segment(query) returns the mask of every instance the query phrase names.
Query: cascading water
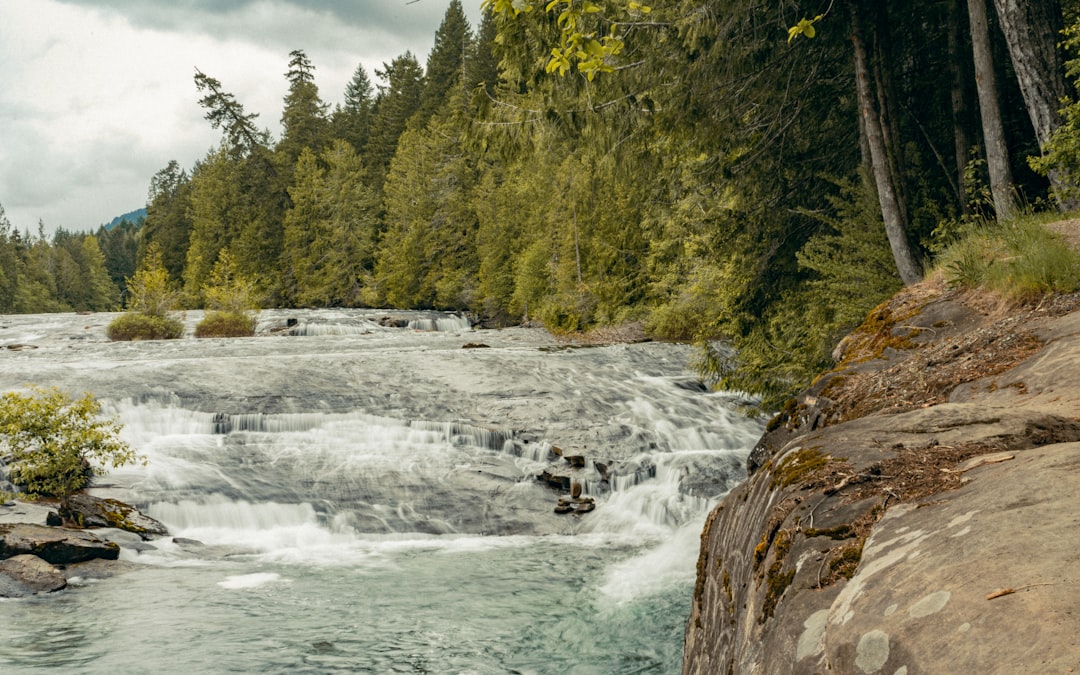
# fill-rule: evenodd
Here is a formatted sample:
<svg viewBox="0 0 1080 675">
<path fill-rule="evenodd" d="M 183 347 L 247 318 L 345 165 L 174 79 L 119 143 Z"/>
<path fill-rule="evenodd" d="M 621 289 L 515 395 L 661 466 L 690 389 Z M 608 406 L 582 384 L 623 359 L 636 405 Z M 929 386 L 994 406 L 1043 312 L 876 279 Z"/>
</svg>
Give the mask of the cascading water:
<svg viewBox="0 0 1080 675">
<path fill-rule="evenodd" d="M 102 337 L 109 315 L 0 317 L 0 344 L 32 344 L 38 348 L 0 354 L 0 390 L 32 383 L 95 393 L 148 463 L 114 470 L 94 491 L 135 504 L 168 526 L 172 536 L 123 550 L 122 558 L 138 565 L 115 578 L 79 583 L 58 595 L 2 603 L 10 619 L 0 623 L 0 671 L 9 672 L 66 669 L 89 672 L 210 672 L 678 672 L 701 526 L 709 507 L 741 477 L 742 462 L 761 429 L 757 422 L 740 417 L 729 397 L 700 390 L 685 369 L 688 347 L 650 343 L 563 351 L 544 332 L 526 329 L 472 332 L 460 317 L 326 310 L 314 312 L 264 312 L 256 339 L 111 344 Z M 587 515 L 555 515 L 558 494 L 535 478 L 546 471 L 580 484 L 597 507 Z M 480 338 L 489 349 L 461 349 Z"/>
</svg>

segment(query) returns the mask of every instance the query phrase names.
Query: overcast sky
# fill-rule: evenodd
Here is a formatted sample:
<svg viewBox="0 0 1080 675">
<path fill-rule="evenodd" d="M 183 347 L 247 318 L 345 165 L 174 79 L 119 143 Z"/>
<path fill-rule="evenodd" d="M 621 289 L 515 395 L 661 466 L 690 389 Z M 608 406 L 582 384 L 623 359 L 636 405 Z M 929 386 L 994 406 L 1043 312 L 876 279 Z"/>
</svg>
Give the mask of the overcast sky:
<svg viewBox="0 0 1080 675">
<path fill-rule="evenodd" d="M 251 112 L 259 113 L 258 123 L 278 137 L 289 51 L 303 49 L 316 67 L 315 76 L 322 98 L 333 105 L 342 102 L 344 89 L 358 65 L 363 64 L 374 86 L 379 82 L 373 71 L 409 49 L 423 65 L 450 0 L 0 0 L 0 202 L 14 227 L 36 231 L 39 218 L 47 229 L 87 230 L 145 205 L 150 178 L 173 158 L 188 170 L 221 136 L 204 120 L 193 78 L 196 67 L 215 78 Z M 481 0 L 462 0 L 474 28 L 479 22 Z"/>
</svg>

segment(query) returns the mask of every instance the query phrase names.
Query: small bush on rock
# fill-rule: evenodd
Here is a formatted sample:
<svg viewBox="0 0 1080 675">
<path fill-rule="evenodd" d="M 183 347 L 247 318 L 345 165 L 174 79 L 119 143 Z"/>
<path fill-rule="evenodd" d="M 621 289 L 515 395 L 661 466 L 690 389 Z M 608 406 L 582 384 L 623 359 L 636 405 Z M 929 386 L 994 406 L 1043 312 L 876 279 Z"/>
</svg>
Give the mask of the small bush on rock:
<svg viewBox="0 0 1080 675">
<path fill-rule="evenodd" d="M 106 466 L 117 467 L 140 460 L 134 450 L 118 437 L 120 427 L 116 420 L 98 418 L 100 406 L 91 393 L 74 400 L 58 389 L 33 387 L 27 393 L 11 392 L 0 395 L 0 446 L 4 451 L 9 481 L 26 492 L 31 499 L 43 496 L 65 497 L 86 487 L 93 474 L 104 474 Z"/>
<path fill-rule="evenodd" d="M 222 249 L 212 271 L 208 282 L 202 290 L 207 310 L 206 316 L 195 328 L 196 337 L 246 337 L 254 335 L 257 322 L 257 306 L 254 283 L 248 278 L 240 273 L 228 249 Z"/>
<path fill-rule="evenodd" d="M 119 316 L 109 324 L 106 332 L 110 340 L 118 341 L 168 339 L 177 339 L 183 336 L 184 325 L 178 320 L 169 318 L 129 312 Z"/>
<path fill-rule="evenodd" d="M 195 329 L 195 335 L 199 338 L 224 337 L 247 337 L 255 335 L 256 318 L 245 313 L 209 311 L 203 320 L 198 323 Z"/>
<path fill-rule="evenodd" d="M 178 302 L 178 295 L 172 287 L 168 274 L 162 262 L 160 248 L 155 244 L 151 244 L 140 269 L 130 278 L 126 280 L 129 294 L 127 305 L 128 311 L 111 322 L 105 331 L 111 340 L 177 339 L 183 336 L 184 328 L 182 322 L 171 315 Z"/>
</svg>

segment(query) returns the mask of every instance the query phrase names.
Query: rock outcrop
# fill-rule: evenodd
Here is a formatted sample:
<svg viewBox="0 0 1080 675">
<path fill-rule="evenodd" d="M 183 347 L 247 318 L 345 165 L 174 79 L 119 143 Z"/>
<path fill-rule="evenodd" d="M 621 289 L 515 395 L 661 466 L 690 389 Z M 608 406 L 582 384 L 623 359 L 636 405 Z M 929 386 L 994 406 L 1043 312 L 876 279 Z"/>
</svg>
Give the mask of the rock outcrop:
<svg viewBox="0 0 1080 675">
<path fill-rule="evenodd" d="M 67 586 L 67 579 L 57 568 L 35 555 L 22 554 L 0 561 L 0 597 L 16 598 L 61 590 Z"/>
<path fill-rule="evenodd" d="M 1069 672 L 1080 667 L 1080 547 L 1080 502 L 1074 495 L 1080 480 L 1080 295 L 1058 296 L 1035 308 L 998 310 L 977 295 L 957 293 L 930 282 L 903 292 L 871 314 L 865 325 L 841 344 L 838 369 L 823 376 L 774 420 L 748 461 L 751 477 L 723 500 L 706 521 L 691 615 L 686 630 L 684 673 L 850 673 Z"/>
<path fill-rule="evenodd" d="M 128 504 L 114 499 L 104 499 L 83 493 L 78 493 L 61 500 L 59 514 L 63 522 L 81 528 L 114 528 L 137 534 L 144 540 L 168 534 L 167 528 L 160 522 L 147 516 Z"/>
<path fill-rule="evenodd" d="M 30 524 L 0 525 L 0 560 L 24 554 L 34 555 L 54 565 L 63 565 L 95 559 L 117 560 L 119 553 L 119 545 L 106 541 L 89 532 L 61 527 L 52 527 Z"/>
</svg>

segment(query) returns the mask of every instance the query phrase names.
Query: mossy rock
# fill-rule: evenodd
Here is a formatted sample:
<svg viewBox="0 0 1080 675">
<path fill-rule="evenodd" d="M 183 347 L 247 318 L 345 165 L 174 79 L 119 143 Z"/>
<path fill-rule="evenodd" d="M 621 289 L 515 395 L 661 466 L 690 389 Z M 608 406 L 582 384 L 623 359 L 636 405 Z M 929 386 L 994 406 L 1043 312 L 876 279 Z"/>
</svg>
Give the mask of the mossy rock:
<svg viewBox="0 0 1080 675">
<path fill-rule="evenodd" d="M 80 493 L 65 498 L 60 504 L 59 513 L 64 522 L 82 528 L 92 528 L 103 527 L 120 529 L 137 534 L 144 539 L 168 534 L 167 528 L 160 522 L 143 514 L 132 506 L 114 499 L 103 499 Z"/>
</svg>

